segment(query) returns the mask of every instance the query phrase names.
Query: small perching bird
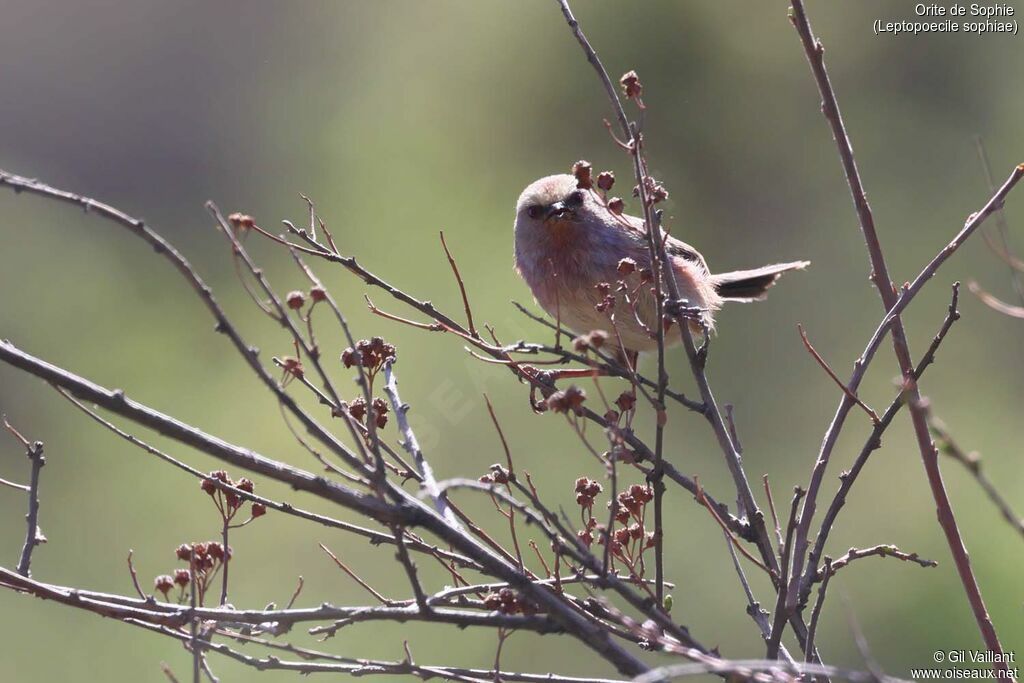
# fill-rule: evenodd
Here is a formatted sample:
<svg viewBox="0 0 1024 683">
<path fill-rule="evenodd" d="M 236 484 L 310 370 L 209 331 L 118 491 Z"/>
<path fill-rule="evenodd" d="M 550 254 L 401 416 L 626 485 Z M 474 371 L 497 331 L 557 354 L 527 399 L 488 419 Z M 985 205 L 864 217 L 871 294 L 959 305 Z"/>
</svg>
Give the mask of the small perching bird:
<svg viewBox="0 0 1024 683">
<path fill-rule="evenodd" d="M 610 293 L 603 282 L 614 288 L 619 280 L 625 283 L 629 303 L 622 297 L 625 308 L 616 308 L 614 332 L 607 343 L 628 353 L 656 350 L 656 303 L 648 280 L 651 262 L 643 219 L 615 212 L 595 190 L 581 188 L 575 176 L 563 173 L 538 179 L 524 190 L 517 201 L 515 227 L 515 267 L 546 312 L 580 335 L 599 329 L 611 333 L 606 298 Z M 727 301 L 748 302 L 762 300 L 782 273 L 807 267 L 808 260 L 771 265 L 749 270 L 712 274 L 701 254 L 691 246 L 669 235 L 665 242 L 680 295 L 691 308 L 700 309 L 704 325 L 713 330 L 715 312 Z M 666 344 L 680 343 L 679 335 L 667 335 Z"/>
</svg>

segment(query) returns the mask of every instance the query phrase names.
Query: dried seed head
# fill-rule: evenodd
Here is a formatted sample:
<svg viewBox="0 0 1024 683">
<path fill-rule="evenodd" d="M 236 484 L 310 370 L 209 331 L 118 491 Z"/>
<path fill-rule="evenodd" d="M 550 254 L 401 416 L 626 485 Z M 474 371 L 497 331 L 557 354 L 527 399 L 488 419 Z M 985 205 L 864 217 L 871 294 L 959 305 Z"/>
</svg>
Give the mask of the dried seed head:
<svg viewBox="0 0 1024 683">
<path fill-rule="evenodd" d="M 624 412 L 631 410 L 634 408 L 636 401 L 636 395 L 631 391 L 623 391 L 615 401 L 615 403 L 620 410 Z"/>
<path fill-rule="evenodd" d="M 286 297 L 286 303 L 289 308 L 293 310 L 301 309 L 305 303 L 305 294 L 300 291 L 296 290 L 288 293 Z"/>
<path fill-rule="evenodd" d="M 327 300 L 327 293 L 325 289 L 320 285 L 316 285 L 311 288 L 309 293 L 310 297 L 313 302 L 319 302 Z"/>
<path fill-rule="evenodd" d="M 508 484 L 510 477 L 508 470 L 501 465 L 496 463 L 490 466 L 492 482 L 500 484 Z"/>
<path fill-rule="evenodd" d="M 154 586 L 156 590 L 164 594 L 165 598 L 166 599 L 170 590 L 173 588 L 174 582 L 173 578 L 169 575 L 160 575 L 155 578 L 154 582 Z"/>
<path fill-rule="evenodd" d="M 349 414 L 356 420 L 361 422 L 365 419 L 366 413 L 366 400 L 362 397 L 357 397 L 350 402 L 349 407 Z"/>
<path fill-rule="evenodd" d="M 252 228 L 255 224 L 253 217 L 239 212 L 236 212 L 229 215 L 228 219 L 231 225 L 237 230 L 247 230 Z"/>
<path fill-rule="evenodd" d="M 554 392 L 547 400 L 548 408 L 555 412 L 564 413 L 571 411 L 577 415 L 581 415 L 583 411 L 582 406 L 586 399 L 586 395 L 584 391 L 574 385 L 565 389 Z"/>
<path fill-rule="evenodd" d="M 191 559 L 193 550 L 192 546 L 188 544 L 182 544 L 177 547 L 175 552 L 176 556 L 179 560 L 188 561 Z"/>
<path fill-rule="evenodd" d="M 637 265 L 635 260 L 627 257 L 622 259 L 618 262 L 617 269 L 618 274 L 625 277 L 636 271 Z"/>
<path fill-rule="evenodd" d="M 592 330 L 591 332 L 574 338 L 573 343 L 574 349 L 578 352 L 582 353 L 590 349 L 599 349 L 604 346 L 608 339 L 608 334 L 602 330 Z"/>
<path fill-rule="evenodd" d="M 388 419 L 388 404 L 381 398 L 374 398 L 372 403 L 373 407 L 375 422 L 377 428 L 382 429 L 386 426 Z"/>
<path fill-rule="evenodd" d="M 597 178 L 597 184 L 598 188 L 605 192 L 609 191 L 613 186 L 615 181 L 614 174 L 609 171 L 604 171 L 599 174 Z"/>
<path fill-rule="evenodd" d="M 593 185 L 592 180 L 592 165 L 588 162 L 584 160 L 580 160 L 575 163 L 572 168 L 572 175 L 577 179 L 577 187 L 580 189 L 591 189 Z"/>
<path fill-rule="evenodd" d="M 254 518 L 260 517 L 266 514 L 267 510 L 266 506 L 261 503 L 253 503 L 251 510 L 251 516 Z"/>
<path fill-rule="evenodd" d="M 190 582 L 190 573 L 188 569 L 179 569 L 181 568 L 175 570 L 173 580 L 175 584 L 182 587 L 187 586 Z"/>
<path fill-rule="evenodd" d="M 616 215 L 621 215 L 624 210 L 624 201 L 618 197 L 614 197 L 608 201 L 607 206 L 610 212 Z"/>
<path fill-rule="evenodd" d="M 643 88 L 638 76 L 634 69 L 623 75 L 619 81 L 625 95 L 629 99 L 635 99 L 641 96 Z"/>
</svg>

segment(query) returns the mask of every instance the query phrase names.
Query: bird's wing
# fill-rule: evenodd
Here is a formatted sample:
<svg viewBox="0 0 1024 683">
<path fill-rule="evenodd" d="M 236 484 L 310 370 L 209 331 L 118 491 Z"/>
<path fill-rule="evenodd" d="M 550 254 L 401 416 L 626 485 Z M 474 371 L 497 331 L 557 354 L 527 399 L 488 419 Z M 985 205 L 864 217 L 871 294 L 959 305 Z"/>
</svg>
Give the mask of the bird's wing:
<svg viewBox="0 0 1024 683">
<path fill-rule="evenodd" d="M 703 256 L 692 246 L 670 235 L 666 238 L 665 245 L 667 251 L 670 256 L 680 258 L 693 264 L 705 274 L 710 274 L 710 271 Z M 643 219 L 632 216 L 624 216 L 627 220 L 630 228 L 646 238 L 646 231 Z"/>
<path fill-rule="evenodd" d="M 669 255 L 681 258 L 694 264 L 706 274 L 710 273 L 704 257 L 692 246 L 676 238 L 669 236 L 666 241 L 666 249 Z"/>
</svg>

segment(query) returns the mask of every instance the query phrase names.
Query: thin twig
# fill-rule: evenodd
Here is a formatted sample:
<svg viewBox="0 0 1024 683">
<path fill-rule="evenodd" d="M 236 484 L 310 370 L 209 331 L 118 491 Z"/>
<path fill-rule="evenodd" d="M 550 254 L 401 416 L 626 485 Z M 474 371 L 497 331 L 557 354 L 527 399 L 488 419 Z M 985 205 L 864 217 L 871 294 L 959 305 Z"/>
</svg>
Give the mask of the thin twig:
<svg viewBox="0 0 1024 683">
<path fill-rule="evenodd" d="M 339 568 L 343 570 L 346 574 L 378 600 L 381 604 L 389 606 L 395 603 L 382 595 L 360 577 L 344 563 L 329 549 L 322 543 L 318 543 L 319 547 L 332 559 Z M 396 535 L 396 542 L 398 540 Z"/>
<path fill-rule="evenodd" d="M 455 260 L 445 240 L 444 231 L 439 232 L 441 242 L 454 276 L 458 285 L 466 314 L 469 332 L 471 336 L 475 337 L 479 336 L 474 324 L 471 306 L 470 306 L 464 282 L 459 271 Z"/>
<path fill-rule="evenodd" d="M 877 425 L 879 421 L 877 413 L 863 402 L 856 394 L 856 393 L 843 383 L 820 354 L 816 350 L 810 342 L 806 333 L 802 325 L 798 323 L 797 327 L 803 343 L 805 347 L 819 365 L 840 389 L 857 405 L 862 408 L 871 419 L 873 424 Z"/>
</svg>

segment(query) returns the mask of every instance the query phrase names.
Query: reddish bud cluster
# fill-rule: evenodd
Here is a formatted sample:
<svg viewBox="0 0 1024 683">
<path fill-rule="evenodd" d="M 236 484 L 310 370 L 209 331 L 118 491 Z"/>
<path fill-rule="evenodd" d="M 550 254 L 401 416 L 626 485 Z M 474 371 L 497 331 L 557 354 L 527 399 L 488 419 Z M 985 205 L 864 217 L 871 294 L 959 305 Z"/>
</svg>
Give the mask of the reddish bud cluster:
<svg viewBox="0 0 1024 683">
<path fill-rule="evenodd" d="M 580 189 L 590 189 L 593 187 L 592 174 L 592 165 L 585 160 L 581 160 L 572 165 L 572 175 L 577 179 L 577 187 Z"/>
<path fill-rule="evenodd" d="M 609 334 L 601 330 L 594 330 L 586 334 L 576 337 L 573 341 L 574 349 L 578 352 L 584 352 L 590 349 L 599 349 L 603 347 L 609 338 Z"/>
<path fill-rule="evenodd" d="M 486 484 L 507 484 L 510 480 L 510 472 L 503 466 L 497 463 L 490 466 L 490 473 L 480 476 L 479 481 Z"/>
<path fill-rule="evenodd" d="M 547 400 L 547 407 L 551 410 L 558 413 L 567 413 L 571 411 L 578 416 L 582 414 L 583 410 L 583 404 L 586 399 L 586 395 L 584 391 L 572 384 L 568 388 L 554 392 Z"/>
<path fill-rule="evenodd" d="M 246 502 L 236 491 L 222 489 L 217 482 L 233 487 L 250 494 L 254 492 L 254 483 L 243 476 L 236 482 L 231 479 L 226 471 L 222 470 L 212 471 L 211 473 L 200 482 L 200 488 L 212 498 L 225 523 L 231 521 Z M 266 506 L 257 502 L 252 504 L 251 517 L 255 518 L 266 513 Z M 181 554 L 187 552 L 186 545 L 178 548 L 179 559 L 188 559 Z"/>
<path fill-rule="evenodd" d="M 619 81 L 625 95 L 629 99 L 638 99 L 642 93 L 643 87 L 636 72 L 632 70 L 623 75 Z"/>
<path fill-rule="evenodd" d="M 630 515 L 639 521 L 642 521 L 644 509 L 647 503 L 653 499 L 653 490 L 648 486 L 642 486 L 637 483 L 617 495 L 618 507 L 616 513 L 616 520 L 621 523 L 625 523 L 629 521 Z"/>
<path fill-rule="evenodd" d="M 370 371 L 377 371 L 388 360 L 394 360 L 396 356 L 396 351 L 393 345 L 385 342 L 381 337 L 374 337 L 369 340 L 361 340 L 357 342 L 354 348 L 348 347 L 341 355 L 341 360 L 345 367 L 361 366 Z"/>
<path fill-rule="evenodd" d="M 373 398 L 372 405 L 375 425 L 382 430 L 388 422 L 388 415 L 389 409 L 387 404 L 382 398 Z M 363 397 L 356 397 L 349 405 L 349 413 L 355 420 L 365 423 L 368 411 L 366 402 Z"/>
<path fill-rule="evenodd" d="M 483 600 L 485 607 L 490 610 L 498 612 L 502 614 L 522 614 L 531 615 L 536 613 L 537 609 L 522 596 L 511 589 L 506 587 L 486 595 Z"/>
<path fill-rule="evenodd" d="M 215 541 L 179 545 L 175 551 L 176 558 L 188 564 L 188 568 L 176 568 L 172 575 L 161 575 L 156 577 L 154 585 L 157 590 L 163 593 L 166 599 L 170 591 L 176 584 L 180 589 L 178 602 L 184 601 L 186 588 L 195 581 L 198 603 L 202 604 L 206 592 L 210 586 L 214 576 L 232 557 L 231 549 Z"/>
</svg>

